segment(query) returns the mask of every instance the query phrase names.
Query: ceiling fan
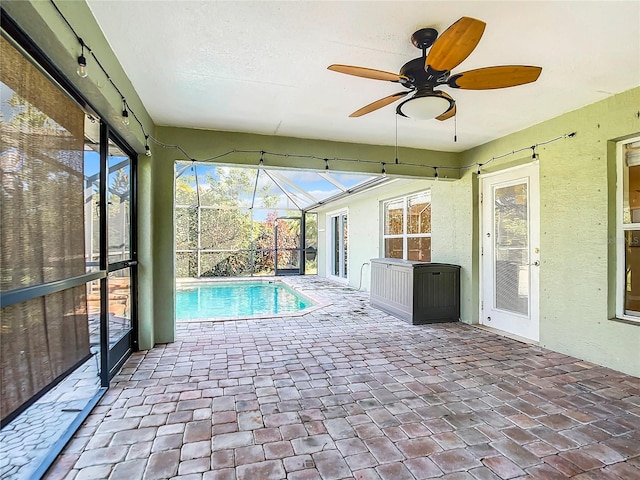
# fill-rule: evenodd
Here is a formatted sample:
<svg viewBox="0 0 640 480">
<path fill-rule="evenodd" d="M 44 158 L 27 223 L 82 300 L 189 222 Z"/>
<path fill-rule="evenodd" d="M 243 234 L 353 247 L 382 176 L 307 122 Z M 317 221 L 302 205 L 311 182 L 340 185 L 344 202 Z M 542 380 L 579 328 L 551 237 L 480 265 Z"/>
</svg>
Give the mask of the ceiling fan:
<svg viewBox="0 0 640 480">
<path fill-rule="evenodd" d="M 349 117 L 359 117 L 379 109 L 413 93 L 409 99 L 403 101 L 396 109 L 397 114 L 412 118 L 445 120 L 456 115 L 456 104 L 454 99 L 445 92 L 435 89 L 444 86 L 456 88 L 475 90 L 497 89 L 520 85 L 536 81 L 541 73 L 542 67 L 513 65 L 486 67 L 455 74 L 450 72 L 470 55 L 479 42 L 486 25 L 483 21 L 463 16 L 438 37 L 438 31 L 432 28 L 424 28 L 417 31 L 411 37 L 413 45 L 422 50 L 422 56 L 414 59 L 402 66 L 399 74 L 362 67 L 337 64 L 330 65 L 328 69 L 338 72 L 361 77 L 398 83 L 408 89 L 380 99 L 352 113 Z"/>
</svg>

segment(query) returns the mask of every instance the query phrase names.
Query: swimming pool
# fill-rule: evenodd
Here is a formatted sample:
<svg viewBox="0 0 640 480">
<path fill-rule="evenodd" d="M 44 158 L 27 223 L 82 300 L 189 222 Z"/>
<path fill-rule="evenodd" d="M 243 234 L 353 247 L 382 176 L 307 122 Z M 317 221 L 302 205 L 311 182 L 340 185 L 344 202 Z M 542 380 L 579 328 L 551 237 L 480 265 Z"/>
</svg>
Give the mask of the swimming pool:
<svg viewBox="0 0 640 480">
<path fill-rule="evenodd" d="M 176 320 L 181 321 L 204 319 L 224 319 L 271 316 L 294 313 L 314 305 L 313 301 L 301 295 L 291 288 L 280 281 L 234 281 L 232 282 L 213 282 L 178 286 L 176 290 Z"/>
</svg>

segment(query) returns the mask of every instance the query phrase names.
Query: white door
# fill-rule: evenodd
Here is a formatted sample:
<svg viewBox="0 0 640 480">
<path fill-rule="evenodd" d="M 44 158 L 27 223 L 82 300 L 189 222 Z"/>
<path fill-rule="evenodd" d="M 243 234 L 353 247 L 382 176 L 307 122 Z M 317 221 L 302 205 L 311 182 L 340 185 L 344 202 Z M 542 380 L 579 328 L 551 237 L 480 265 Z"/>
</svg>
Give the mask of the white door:
<svg viewBox="0 0 640 480">
<path fill-rule="evenodd" d="M 539 238 L 539 165 L 535 163 L 484 176 L 482 180 L 481 198 L 482 218 L 481 235 L 482 283 L 480 323 L 534 341 L 539 341 L 539 277 L 540 261 Z"/>
</svg>

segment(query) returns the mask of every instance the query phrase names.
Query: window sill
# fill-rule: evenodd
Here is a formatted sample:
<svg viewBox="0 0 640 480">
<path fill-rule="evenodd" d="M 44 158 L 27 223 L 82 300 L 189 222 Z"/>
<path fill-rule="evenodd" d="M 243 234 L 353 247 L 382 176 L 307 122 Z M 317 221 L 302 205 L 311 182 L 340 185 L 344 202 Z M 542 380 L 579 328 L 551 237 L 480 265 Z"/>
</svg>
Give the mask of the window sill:
<svg viewBox="0 0 640 480">
<path fill-rule="evenodd" d="M 640 318 L 629 317 L 623 316 L 618 316 L 608 319 L 611 321 L 628 324 L 638 326 L 640 326 Z"/>
</svg>

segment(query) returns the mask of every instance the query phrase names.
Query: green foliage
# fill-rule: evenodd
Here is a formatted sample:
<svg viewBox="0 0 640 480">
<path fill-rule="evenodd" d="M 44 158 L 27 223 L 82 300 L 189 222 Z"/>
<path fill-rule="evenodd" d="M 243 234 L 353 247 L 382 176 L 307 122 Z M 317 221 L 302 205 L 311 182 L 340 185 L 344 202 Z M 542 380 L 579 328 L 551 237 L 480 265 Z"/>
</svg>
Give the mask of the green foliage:
<svg viewBox="0 0 640 480">
<path fill-rule="evenodd" d="M 251 275 L 250 252 L 242 251 L 236 251 L 234 252 L 212 253 L 202 253 L 201 277 L 219 277 L 242 276 Z"/>
<path fill-rule="evenodd" d="M 305 223 L 306 233 L 305 231 L 306 242 L 305 249 L 312 246 L 317 249 L 318 224 L 317 221 L 318 215 L 315 213 L 310 214 L 308 212 L 305 217 Z"/>
</svg>

